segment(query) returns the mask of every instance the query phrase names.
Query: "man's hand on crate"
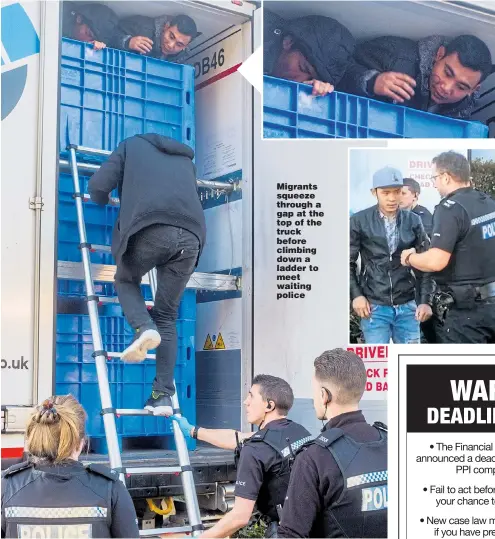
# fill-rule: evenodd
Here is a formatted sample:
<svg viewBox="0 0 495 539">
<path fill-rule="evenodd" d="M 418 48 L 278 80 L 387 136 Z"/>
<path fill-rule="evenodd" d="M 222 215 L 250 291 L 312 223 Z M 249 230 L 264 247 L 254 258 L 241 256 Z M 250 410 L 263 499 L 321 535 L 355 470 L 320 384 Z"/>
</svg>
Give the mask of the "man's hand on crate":
<svg viewBox="0 0 495 539">
<path fill-rule="evenodd" d="M 182 416 L 178 416 L 174 415 L 170 417 L 177 422 L 184 436 L 189 439 L 192 438 L 192 432 L 194 428 L 194 426 L 190 424 L 186 418 Z"/>
<path fill-rule="evenodd" d="M 393 100 L 394 102 L 403 103 L 407 100 L 410 100 L 415 94 L 416 81 L 411 77 L 405 74 L 396 72 L 384 72 L 377 76 L 374 85 L 374 93 L 375 95 L 387 97 Z"/>
<path fill-rule="evenodd" d="M 334 87 L 332 84 L 323 82 L 318 80 L 313 79 L 304 82 L 304 84 L 308 84 L 313 86 L 312 96 L 324 96 L 334 91 Z"/>
<path fill-rule="evenodd" d="M 96 40 L 92 42 L 94 50 L 98 51 L 103 49 L 106 48 L 106 44 L 104 42 L 96 41 Z"/>
<path fill-rule="evenodd" d="M 147 37 L 141 36 L 135 36 L 130 39 L 128 44 L 128 48 L 133 51 L 143 54 L 147 54 L 152 51 L 153 45 L 153 41 Z"/>
</svg>

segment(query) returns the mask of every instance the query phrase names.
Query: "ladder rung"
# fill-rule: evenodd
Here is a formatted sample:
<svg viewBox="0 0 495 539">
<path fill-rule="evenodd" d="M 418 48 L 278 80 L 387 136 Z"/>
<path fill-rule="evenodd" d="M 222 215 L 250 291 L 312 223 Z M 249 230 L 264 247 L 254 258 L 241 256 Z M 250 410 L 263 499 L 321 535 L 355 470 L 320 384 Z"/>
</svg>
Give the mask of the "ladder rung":
<svg viewBox="0 0 495 539">
<path fill-rule="evenodd" d="M 233 275 L 229 275 L 209 273 L 195 272 L 191 277 L 187 284 L 187 288 L 191 289 L 208 290 L 221 292 L 228 291 L 235 291 L 239 289 L 237 285 L 237 277 Z M 84 269 L 81 262 L 58 261 L 57 268 L 57 276 L 59 279 L 84 280 Z M 93 281 L 100 282 L 114 282 L 114 277 L 116 269 L 114 265 L 91 264 L 92 275 Z M 150 283 L 147 275 L 142 278 L 142 284 L 147 285 Z"/>
<path fill-rule="evenodd" d="M 117 296 L 109 297 L 111 296 L 98 296 L 98 299 L 99 303 L 106 304 L 119 304 L 120 302 Z M 144 303 L 148 306 L 153 306 L 154 302 L 150 300 L 148 300 Z"/>
<path fill-rule="evenodd" d="M 97 252 L 102 252 L 111 253 L 111 246 L 95 244 L 91 244 L 91 250 Z"/>
<path fill-rule="evenodd" d="M 150 411 L 145 409 L 115 409 L 115 411 L 116 415 L 123 416 L 145 416 L 152 415 L 154 414 Z"/>
<path fill-rule="evenodd" d="M 229 183 L 211 180 L 196 179 L 198 187 L 230 193 L 236 189 L 240 189 L 240 184 L 237 182 L 233 183 Z M 78 161 L 77 164 L 78 171 L 82 173 L 88 173 L 92 174 L 100 168 L 100 165 L 92 163 Z M 64 170 L 70 170 L 70 162 L 66 159 L 59 159 L 59 166 Z M 98 156 L 103 154 L 94 154 Z"/>
<path fill-rule="evenodd" d="M 112 152 L 104 150 L 86 147 L 84 146 L 72 145 L 71 147 L 76 150 L 76 152 L 87 155 L 96 156 L 106 156 L 104 157 L 110 156 Z"/>
<path fill-rule="evenodd" d="M 131 468 L 125 467 L 125 475 L 146 474 L 172 474 L 181 473 L 182 471 L 181 466 L 158 466 L 156 467 L 133 467 Z"/>
<path fill-rule="evenodd" d="M 107 352 L 107 356 L 110 358 L 121 358 L 122 356 L 122 352 Z M 145 359 L 151 359 L 156 360 L 156 355 L 154 354 L 149 354 L 147 355 L 146 355 Z"/>
<path fill-rule="evenodd" d="M 120 201 L 119 198 L 115 197 L 109 197 L 109 203 L 112 205 L 116 206 L 120 205 Z M 88 202 L 91 201 L 90 195 L 86 193 L 82 194 L 81 198 L 84 202 Z"/>
<path fill-rule="evenodd" d="M 140 537 L 150 537 L 156 536 L 160 534 L 169 534 L 185 532 L 192 532 L 192 526 L 183 526 L 181 527 L 159 528 L 153 529 L 139 530 Z"/>
</svg>

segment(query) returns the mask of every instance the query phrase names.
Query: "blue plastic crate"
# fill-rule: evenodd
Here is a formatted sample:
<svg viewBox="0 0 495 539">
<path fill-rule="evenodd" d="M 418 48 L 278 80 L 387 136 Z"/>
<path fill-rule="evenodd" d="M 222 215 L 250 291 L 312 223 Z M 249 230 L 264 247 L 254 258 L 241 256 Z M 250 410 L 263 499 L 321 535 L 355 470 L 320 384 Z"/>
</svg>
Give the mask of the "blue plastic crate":
<svg viewBox="0 0 495 539">
<path fill-rule="evenodd" d="M 311 86 L 271 77 L 264 76 L 264 138 L 455 138 L 488 138 L 488 127 L 479 122 L 460 120 L 339 92 L 334 92 L 324 97 L 311 98 Z"/>
<path fill-rule="evenodd" d="M 92 343 L 90 322 L 88 315 L 66 315 L 58 314 L 57 319 L 56 373 L 56 394 L 73 394 L 83 405 L 88 415 L 87 432 L 90 437 L 104 437 L 103 423 L 100 413 L 101 405 L 98 387 L 95 361 L 92 355 L 94 348 Z M 150 394 L 156 370 L 154 360 L 148 360 L 135 364 L 124 363 L 117 359 L 108 359 L 107 364 L 112 403 L 116 408 L 141 408 Z M 177 320 L 178 350 L 175 375 L 178 398 L 184 415 L 194 422 L 196 415 L 195 353 L 195 320 Z M 171 421 L 160 417 L 138 417 L 117 418 L 117 431 L 120 436 L 131 437 L 166 435 L 172 434 Z M 123 317 L 101 316 L 100 321 L 102 338 L 106 351 L 122 351 L 132 338 L 133 333 Z"/>
<path fill-rule="evenodd" d="M 194 105 L 194 67 L 172 63 L 136 54 L 108 48 L 96 52 L 90 44 L 63 38 L 62 43 L 61 66 L 61 82 L 60 147 L 63 151 L 69 142 L 89 147 L 113 151 L 122 140 L 137 134 L 156 133 L 173 138 L 194 148 L 195 142 Z"/>
</svg>

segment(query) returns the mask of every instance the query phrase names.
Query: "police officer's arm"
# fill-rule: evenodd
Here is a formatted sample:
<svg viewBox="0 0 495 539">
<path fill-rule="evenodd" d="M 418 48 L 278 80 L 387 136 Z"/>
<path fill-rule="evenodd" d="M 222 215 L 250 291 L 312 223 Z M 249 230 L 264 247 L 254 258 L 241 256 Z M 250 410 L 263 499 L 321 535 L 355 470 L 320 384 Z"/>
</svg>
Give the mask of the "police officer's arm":
<svg viewBox="0 0 495 539">
<path fill-rule="evenodd" d="M 231 429 L 206 429 L 202 427 L 197 427 L 197 439 L 203 441 L 220 448 L 225 449 L 235 450 L 237 445 L 236 434 L 235 436 L 236 431 Z M 173 419 L 178 423 L 181 430 L 186 438 L 192 438 L 195 427 L 189 423 L 187 419 L 183 416 L 173 416 Z M 243 433 L 238 432 L 238 436 L 239 442 L 240 442 L 252 436 L 253 432 Z"/>
<path fill-rule="evenodd" d="M 109 195 L 113 190 L 117 188 L 123 177 L 125 154 L 125 140 L 118 147 L 91 177 L 88 183 L 88 191 L 93 202 L 99 205 L 106 205 L 109 201 Z"/>
<path fill-rule="evenodd" d="M 198 430 L 197 439 L 203 441 L 220 448 L 235 450 L 237 446 L 235 431 L 230 429 L 207 429 L 200 427 Z M 238 432 L 238 437 L 240 442 L 252 436 L 253 432 L 245 433 Z"/>
<path fill-rule="evenodd" d="M 235 489 L 235 499 L 234 508 L 226 515 L 213 527 L 205 532 L 201 537 L 210 538 L 221 538 L 229 536 L 248 524 L 264 478 L 264 467 L 262 462 L 258 457 L 258 451 L 251 445 L 247 445 L 242 448 L 239 460 L 237 472 L 237 477 Z"/>
<path fill-rule="evenodd" d="M 113 482 L 112 489 L 112 512 L 111 535 L 114 538 L 133 538 L 137 539 L 139 535 L 136 512 L 130 494 L 123 484 L 120 480 Z"/>
<path fill-rule="evenodd" d="M 285 502 L 284 503 L 281 522 L 277 532 L 277 537 L 289 538 L 302 537 L 310 537 L 310 533 L 318 514 L 322 511 L 321 496 L 318 489 L 319 482 L 318 472 L 313 460 L 309 458 L 307 452 L 303 452 L 296 458 L 292 469 Z"/>
<path fill-rule="evenodd" d="M 436 284 L 431 274 L 427 272 L 425 273 L 417 269 L 414 269 L 415 276 L 419 283 L 420 295 L 420 305 L 431 305 L 434 292 L 436 288 Z M 430 240 L 424 228 L 424 227 L 422 222 L 418 215 L 416 226 L 415 224 L 415 234 L 416 238 L 415 247 L 417 253 L 425 252 L 430 248 Z"/>
<path fill-rule="evenodd" d="M 469 219 L 465 210 L 458 204 L 449 204 L 443 203 L 436 207 L 434 215 L 433 229 L 430 249 L 424 253 L 414 253 L 409 257 L 408 262 L 411 266 L 422 271 L 436 272 L 441 271 L 449 264 L 451 256 L 457 242 L 465 236 L 470 226 Z"/>
</svg>

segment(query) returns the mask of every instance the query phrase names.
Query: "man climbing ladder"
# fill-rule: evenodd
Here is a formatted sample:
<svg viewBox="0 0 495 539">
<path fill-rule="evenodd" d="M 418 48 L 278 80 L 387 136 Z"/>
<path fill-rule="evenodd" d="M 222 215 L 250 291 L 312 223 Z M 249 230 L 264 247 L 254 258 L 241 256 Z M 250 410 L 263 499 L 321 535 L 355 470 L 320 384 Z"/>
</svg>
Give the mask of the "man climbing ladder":
<svg viewBox="0 0 495 539">
<path fill-rule="evenodd" d="M 197 265 L 205 241 L 206 231 L 205 219 L 197 191 L 196 170 L 192 160 L 195 154 L 190 147 L 172 139 L 155 134 L 146 134 L 132 137 L 123 141 L 90 179 L 88 187 L 92 202 L 101 205 L 108 204 L 110 193 L 117 187 L 120 201 L 120 211 L 113 230 L 112 253 L 116 261 L 115 287 L 125 316 L 135 331 L 134 339 L 121 356 L 124 361 L 144 361 L 149 350 L 156 348 L 156 373 L 151 395 L 144 407 L 155 415 L 171 416 L 173 412 L 171 397 L 175 391 L 173 379 L 177 352 L 176 322 L 180 300 L 189 279 Z M 142 277 L 156 266 L 157 272 L 157 290 L 153 309 L 149 313 L 140 288 Z"/>
</svg>

